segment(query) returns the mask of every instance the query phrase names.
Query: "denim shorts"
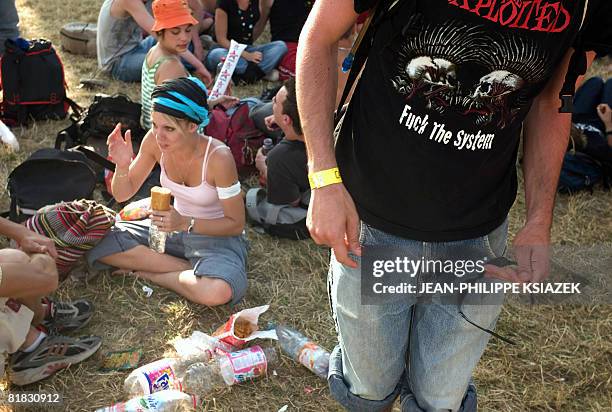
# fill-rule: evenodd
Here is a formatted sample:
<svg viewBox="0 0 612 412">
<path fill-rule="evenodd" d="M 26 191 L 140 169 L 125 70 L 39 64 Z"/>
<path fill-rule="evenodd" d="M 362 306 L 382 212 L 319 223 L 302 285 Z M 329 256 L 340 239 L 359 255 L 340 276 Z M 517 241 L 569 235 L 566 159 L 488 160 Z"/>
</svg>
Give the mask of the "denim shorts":
<svg viewBox="0 0 612 412">
<path fill-rule="evenodd" d="M 185 232 L 168 233 L 165 246 L 165 253 L 180 258 L 189 260 L 196 276 L 204 276 L 223 280 L 229 284 L 232 290 L 232 305 L 237 303 L 246 295 L 247 285 L 246 265 L 247 261 L 247 242 L 244 235 L 227 237 L 192 234 Z M 99 270 L 109 269 L 111 267 L 99 261 L 102 257 L 126 251 L 140 245 L 148 246 L 148 236 L 150 224 L 150 219 L 139 221 L 118 221 L 111 230 L 87 255 L 88 264 L 93 268 Z"/>
<path fill-rule="evenodd" d="M 475 387 L 471 382 L 471 375 L 485 348 L 490 335 L 466 321 L 461 314 L 482 328 L 493 329 L 500 312 L 504 294 L 492 294 L 491 301 L 465 302 L 460 304 L 422 303 L 413 296 L 403 296 L 378 305 L 362 305 L 361 300 L 361 268 L 353 269 L 338 263 L 332 254 L 328 282 L 330 302 L 338 334 L 339 345 L 333 350 L 330 360 L 328 381 L 332 396 L 349 411 L 378 411 L 389 407 L 400 394 L 403 411 L 475 411 L 477 403 Z M 364 249 L 370 246 L 386 246 L 401 250 L 409 256 L 435 259 L 453 254 L 459 248 L 490 259 L 502 256 L 506 249 L 507 221 L 486 236 L 457 242 L 421 242 L 393 236 L 362 223 L 360 234 L 360 243 Z M 360 257 L 351 256 L 361 265 Z"/>
</svg>

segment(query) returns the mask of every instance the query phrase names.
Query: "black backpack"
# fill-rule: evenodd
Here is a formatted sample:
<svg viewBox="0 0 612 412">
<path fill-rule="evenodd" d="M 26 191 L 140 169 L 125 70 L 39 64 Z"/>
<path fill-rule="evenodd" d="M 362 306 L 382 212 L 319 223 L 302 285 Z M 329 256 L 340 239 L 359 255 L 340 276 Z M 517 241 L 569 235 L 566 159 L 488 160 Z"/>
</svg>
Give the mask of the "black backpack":
<svg viewBox="0 0 612 412">
<path fill-rule="evenodd" d="M 22 222 L 34 214 L 41 207 L 61 202 L 82 199 L 91 199 L 96 183 L 96 176 L 86 156 L 82 152 L 70 150 L 65 151 L 49 148 L 45 148 L 36 151 L 27 159 L 15 168 L 8 177 L 8 189 L 11 200 L 9 213 L 10 219 L 16 222 Z"/>
<path fill-rule="evenodd" d="M 118 123 L 122 123 L 122 132 L 131 129 L 133 142 L 139 142 L 143 138 L 146 132 L 140 125 L 141 105 L 131 100 L 128 96 L 121 94 L 110 95 L 97 94 L 89 108 L 78 116 L 71 119 L 73 122 L 70 126 L 59 133 L 55 144 L 55 148 L 70 148 L 78 145 L 93 144 L 89 139 L 102 139 L 102 145 L 106 146 L 106 139 Z"/>
<path fill-rule="evenodd" d="M 6 124 L 10 126 L 25 124 L 32 118 L 36 120 L 53 119 L 61 119 L 65 118 L 70 107 L 77 113 L 80 108 L 73 101 L 67 98 L 63 66 L 61 61 L 50 41 L 41 39 L 29 41 L 21 39 L 16 40 L 8 39 L 5 44 L 7 49 L 0 59 L 0 75 L 3 98 L 1 109 L 1 117 Z"/>
</svg>

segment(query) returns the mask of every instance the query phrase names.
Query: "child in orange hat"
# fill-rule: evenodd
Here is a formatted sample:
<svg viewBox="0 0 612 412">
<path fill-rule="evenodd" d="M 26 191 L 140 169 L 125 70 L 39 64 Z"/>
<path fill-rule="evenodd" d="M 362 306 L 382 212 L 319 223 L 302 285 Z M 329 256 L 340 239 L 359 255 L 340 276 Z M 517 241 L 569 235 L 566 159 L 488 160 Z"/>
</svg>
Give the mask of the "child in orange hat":
<svg viewBox="0 0 612 412">
<path fill-rule="evenodd" d="M 192 38 L 192 30 L 196 30 L 197 21 L 193 16 L 191 10 L 185 0 L 154 0 L 152 9 L 155 21 L 152 30 L 157 36 L 158 42 L 148 53 L 143 63 L 141 79 L 142 85 L 141 92 L 142 114 L 141 123 L 146 130 L 151 128 L 151 115 L 152 107 L 151 94 L 154 88 L 165 80 L 188 76 L 189 74 L 181 62 L 180 55 L 185 52 Z M 226 103 L 228 99 L 232 101 L 237 99 L 224 96 L 222 101 L 217 101 L 212 103 Z"/>
</svg>

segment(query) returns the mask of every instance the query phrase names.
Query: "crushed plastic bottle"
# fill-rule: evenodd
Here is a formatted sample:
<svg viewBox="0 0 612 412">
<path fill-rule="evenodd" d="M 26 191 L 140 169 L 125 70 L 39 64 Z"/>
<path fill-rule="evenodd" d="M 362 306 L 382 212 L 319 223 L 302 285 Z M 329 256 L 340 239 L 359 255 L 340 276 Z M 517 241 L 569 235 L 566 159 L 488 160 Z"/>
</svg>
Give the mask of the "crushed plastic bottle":
<svg viewBox="0 0 612 412">
<path fill-rule="evenodd" d="M 279 325 L 276 329 L 281 349 L 285 353 L 323 379 L 327 379 L 330 353 L 326 350 L 313 342 L 298 331 L 285 325 Z"/>
<path fill-rule="evenodd" d="M 230 352 L 234 350 L 232 346 L 216 338 L 195 330 L 190 337 L 177 339 L 173 344 L 178 355 L 181 359 L 192 363 L 201 362 L 207 363 L 217 355 L 220 354 Z"/>
<path fill-rule="evenodd" d="M 188 368 L 182 381 L 184 391 L 188 393 L 196 393 L 202 395 L 207 394 L 217 389 L 226 386 L 221 376 L 218 364 L 215 360 L 209 363 L 203 362 L 198 362 L 193 364 Z"/>
<path fill-rule="evenodd" d="M 200 402 L 199 397 L 194 395 L 190 395 L 176 390 L 167 390 L 143 396 L 136 397 L 124 402 L 118 403 L 108 407 L 97 409 L 96 412 L 169 412 L 178 411 L 191 411 L 195 410 Z"/>
<path fill-rule="evenodd" d="M 233 385 L 237 383 L 241 383 L 266 375 L 269 367 L 279 361 L 275 348 L 262 348 L 259 346 L 254 346 L 240 351 L 228 353 L 218 359 L 220 372 L 224 380 L 227 385 Z"/>
<path fill-rule="evenodd" d="M 195 393 L 203 395 L 221 387 L 228 386 L 254 379 L 267 374 L 268 368 L 278 360 L 277 354 L 274 348 L 262 348 L 259 346 L 254 346 L 240 351 L 222 354 L 217 356 L 215 360 L 209 363 L 199 362 L 191 365 L 187 370 L 182 382 L 183 390 L 189 393 Z"/>
<path fill-rule="evenodd" d="M 124 391 L 131 397 L 146 395 L 162 391 L 175 389 L 174 390 L 182 391 L 181 379 L 189 366 L 189 362 L 176 358 L 164 358 L 157 361 L 141 366 L 130 373 L 124 382 Z"/>
</svg>

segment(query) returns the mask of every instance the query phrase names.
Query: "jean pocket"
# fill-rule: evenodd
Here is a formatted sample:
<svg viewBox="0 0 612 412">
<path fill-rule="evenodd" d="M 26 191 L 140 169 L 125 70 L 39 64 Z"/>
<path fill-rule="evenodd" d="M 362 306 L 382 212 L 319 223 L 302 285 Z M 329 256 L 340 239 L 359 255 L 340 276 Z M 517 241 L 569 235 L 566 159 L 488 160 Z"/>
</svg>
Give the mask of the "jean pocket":
<svg viewBox="0 0 612 412">
<path fill-rule="evenodd" d="M 508 218 L 498 227 L 488 234 L 483 237 L 483 241 L 486 251 L 493 257 L 499 257 L 504 256 L 507 250 Z"/>
</svg>

